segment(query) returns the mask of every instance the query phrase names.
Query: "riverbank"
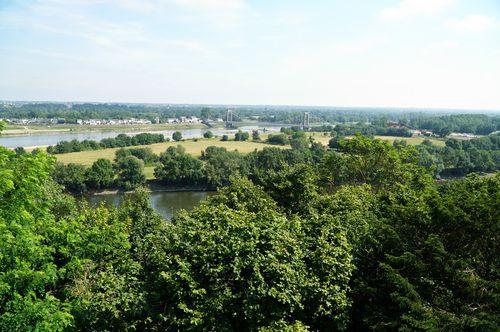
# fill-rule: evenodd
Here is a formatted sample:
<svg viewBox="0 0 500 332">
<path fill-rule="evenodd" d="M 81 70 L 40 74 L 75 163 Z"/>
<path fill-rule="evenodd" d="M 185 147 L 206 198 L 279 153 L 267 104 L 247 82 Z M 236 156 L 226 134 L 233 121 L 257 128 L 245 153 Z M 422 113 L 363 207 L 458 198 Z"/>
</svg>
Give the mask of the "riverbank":
<svg viewBox="0 0 500 332">
<path fill-rule="evenodd" d="M 148 181 L 145 191 L 149 193 L 160 193 L 165 192 L 165 193 L 188 192 L 216 192 L 216 190 L 211 189 L 205 186 L 191 186 L 177 187 L 173 186 L 167 187 L 158 183 L 155 181 Z M 106 189 L 94 192 L 85 195 L 88 196 L 103 196 L 108 195 L 129 194 L 133 194 L 137 191 L 133 190 L 126 191 L 119 189 Z"/>
<path fill-rule="evenodd" d="M 205 199 L 215 194 L 215 192 L 209 191 L 188 191 L 166 192 L 168 191 L 158 192 L 154 191 L 149 193 L 150 202 L 152 207 L 166 220 L 170 220 L 180 209 L 189 211 L 196 207 Z M 117 193 L 106 195 L 100 195 L 84 196 L 79 199 L 87 201 L 92 206 L 98 206 L 102 204 L 109 206 L 118 206 L 124 202 L 128 195 L 134 195 L 134 191 L 129 193 L 117 192 Z"/>
<path fill-rule="evenodd" d="M 10 135 L 15 136 L 32 135 L 52 133 L 66 133 L 70 132 L 81 133 L 98 131 L 99 132 L 111 131 L 134 132 L 141 131 L 145 132 L 152 131 L 191 129 L 205 129 L 209 127 L 203 124 L 158 124 L 136 125 L 87 125 L 65 124 L 59 125 L 51 125 L 9 126 L 2 132 L 2 135 Z"/>
</svg>

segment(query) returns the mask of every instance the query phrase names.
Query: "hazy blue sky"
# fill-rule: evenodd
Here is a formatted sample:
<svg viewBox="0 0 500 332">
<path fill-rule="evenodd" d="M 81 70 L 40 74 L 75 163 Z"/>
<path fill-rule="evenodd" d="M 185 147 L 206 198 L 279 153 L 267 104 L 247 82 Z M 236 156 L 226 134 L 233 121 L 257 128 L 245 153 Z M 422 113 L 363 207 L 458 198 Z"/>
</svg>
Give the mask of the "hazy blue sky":
<svg viewBox="0 0 500 332">
<path fill-rule="evenodd" d="M 500 0 L 326 0 L 322 1 L 266 0 L 87 0 L 0 1 L 0 99 L 196 103 L 281 104 L 359 106 L 441 107 L 500 109 Z"/>
</svg>

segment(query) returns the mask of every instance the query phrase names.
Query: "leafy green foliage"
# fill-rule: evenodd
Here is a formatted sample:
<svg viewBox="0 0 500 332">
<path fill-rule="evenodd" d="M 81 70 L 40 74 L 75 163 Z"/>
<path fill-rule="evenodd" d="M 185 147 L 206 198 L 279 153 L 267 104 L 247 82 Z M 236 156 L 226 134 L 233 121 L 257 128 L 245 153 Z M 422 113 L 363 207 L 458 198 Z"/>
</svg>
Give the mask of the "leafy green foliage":
<svg viewBox="0 0 500 332">
<path fill-rule="evenodd" d="M 347 241 L 342 230 L 324 219 L 306 223 L 295 217 L 288 218 L 276 210 L 274 201 L 248 181 L 233 179 L 234 184 L 226 188 L 191 213 L 178 215 L 169 227 L 161 250 L 167 253 L 159 264 L 158 295 L 161 308 L 166 308 L 158 314 L 178 328 L 204 328 L 246 330 L 269 326 L 301 316 L 314 326 L 335 327 L 342 328 L 345 324 L 348 305 L 347 294 L 347 280 L 352 268 Z M 162 305 L 173 302 L 178 305 Z"/>
<path fill-rule="evenodd" d="M 360 256 L 359 269 L 354 280 L 354 317 L 362 317 L 362 321 L 357 319 L 352 320 L 359 327 L 374 329 L 385 327 L 402 328 L 409 330 L 429 329 L 494 331 L 499 322 L 496 310 L 498 303 L 495 299 L 498 285 L 498 213 L 499 177 L 487 179 L 473 178 L 452 183 L 442 188 L 439 195 L 432 186 L 422 189 L 402 187 L 395 191 L 381 194 L 379 213 L 384 222 L 373 228 L 361 246 L 366 248 L 366 255 Z"/>
<path fill-rule="evenodd" d="M 242 132 L 240 129 L 235 135 L 235 141 L 247 141 L 249 138 L 249 133 L 247 132 Z"/>
<path fill-rule="evenodd" d="M 158 156 L 153 153 L 151 149 L 152 148 L 130 148 L 126 149 L 122 148 L 115 152 L 115 162 L 118 162 L 119 160 L 131 155 L 137 157 L 137 158 L 142 160 L 145 164 L 146 165 L 152 165 L 158 161 Z"/>
<path fill-rule="evenodd" d="M 160 143 L 165 141 L 163 134 L 141 133 L 134 136 L 128 136 L 125 134 L 120 134 L 114 138 L 107 138 L 103 139 L 99 142 L 91 140 L 86 140 L 80 141 L 76 140 L 68 141 L 62 141 L 53 146 L 46 147 L 47 152 L 53 154 L 57 154 L 93 150 L 97 150 L 107 148 L 125 147 L 139 145 L 148 145 L 156 143 Z"/>
<path fill-rule="evenodd" d="M 144 184 L 146 180 L 144 173 L 144 162 L 136 157 L 131 155 L 119 160 L 116 165 L 118 176 L 118 182 L 123 188 L 128 189 L 133 189 Z"/>
<path fill-rule="evenodd" d="M 157 179 L 167 184 L 182 185 L 196 185 L 203 184 L 205 181 L 202 162 L 188 154 L 186 154 L 184 149 L 181 145 L 176 147 L 169 147 L 165 152 L 160 155 L 159 165 L 155 169 L 154 174 Z"/>
<path fill-rule="evenodd" d="M 343 139 L 339 141 L 338 152 L 332 151 L 324 157 L 322 165 L 322 179 L 324 183 L 329 183 L 331 186 L 340 184 L 367 183 L 377 188 L 391 187 L 401 182 L 412 181 L 420 182 L 431 181 L 424 169 L 419 167 L 415 163 L 415 151 L 411 148 L 404 149 L 399 151 L 384 141 L 376 139 L 371 139 L 357 135 L 351 139 Z"/>
<path fill-rule="evenodd" d="M 83 195 L 87 190 L 87 176 L 86 178 L 87 171 L 84 165 L 77 164 L 71 163 L 66 165 L 58 163 L 55 168 L 53 172 L 52 176 L 56 182 L 62 185 L 70 192 L 77 195 Z"/>
<path fill-rule="evenodd" d="M 174 141 L 178 141 L 182 140 L 182 133 L 178 131 L 177 131 L 172 134 L 172 138 Z"/>
<path fill-rule="evenodd" d="M 180 212 L 171 222 L 165 222 L 151 207 L 147 192 L 141 188 L 119 208 L 90 207 L 63 194 L 51 174 L 64 185 L 72 184 L 77 192 L 83 187 L 104 186 L 114 175 L 110 161 L 99 160 L 87 169 L 72 165 L 54 165 L 53 158 L 39 150 L 31 154 L 24 154 L 0 148 L 0 330 L 88 330 L 221 330 L 266 331 L 409 330 L 496 331 L 500 325 L 498 311 L 499 267 L 500 174 L 487 177 L 472 176 L 439 184 L 433 180 L 436 148 L 427 142 L 416 148 L 397 142 L 392 146 L 383 141 L 357 136 L 348 140 L 336 139 L 334 149 L 326 150 L 297 130 L 289 129 L 292 140 L 308 142 L 307 146 L 299 144 L 292 149 L 268 148 L 245 155 L 210 146 L 199 160 L 185 154 L 182 148 L 169 148 L 162 156 L 155 172 L 170 184 L 210 184 L 220 190 L 191 212 Z M 143 162 L 135 155 L 148 155 L 141 149 L 133 153 L 122 151 L 117 155 L 116 171 L 121 182 L 130 187 L 144 183 Z M 475 149 L 494 147 L 495 137 L 469 143 L 449 141 L 444 149 L 471 152 L 459 158 L 466 165 Z"/>
<path fill-rule="evenodd" d="M 57 267 L 52 259 L 53 249 L 47 239 L 47 235 L 55 226 L 55 221 L 49 212 L 49 203 L 44 198 L 44 182 L 49 179 L 53 160 L 44 154 L 28 155 L 17 156 L 12 152 L 0 146 L 0 295 L 0 331 L 35 329 L 46 330 L 62 330 L 72 324 L 72 318 L 67 307 L 56 297 L 50 293 L 58 279 Z"/>
<path fill-rule="evenodd" d="M 201 160 L 203 160 L 205 164 L 204 166 L 206 181 L 209 186 L 215 188 L 230 184 L 230 177 L 239 174 L 243 171 L 243 156 L 236 151 L 228 152 L 225 148 L 212 146 L 207 148 L 202 154 Z"/>
<path fill-rule="evenodd" d="M 113 182 L 115 175 L 112 163 L 106 159 L 100 158 L 93 163 L 91 167 L 87 171 L 87 186 L 91 188 L 98 189 L 103 189 L 109 187 Z"/>
<path fill-rule="evenodd" d="M 203 137 L 209 139 L 214 137 L 214 133 L 213 135 L 212 131 L 209 130 L 207 131 L 203 134 Z"/>
<path fill-rule="evenodd" d="M 266 142 L 270 144 L 283 145 L 289 144 L 289 140 L 286 134 L 270 134 L 267 139 Z"/>
</svg>

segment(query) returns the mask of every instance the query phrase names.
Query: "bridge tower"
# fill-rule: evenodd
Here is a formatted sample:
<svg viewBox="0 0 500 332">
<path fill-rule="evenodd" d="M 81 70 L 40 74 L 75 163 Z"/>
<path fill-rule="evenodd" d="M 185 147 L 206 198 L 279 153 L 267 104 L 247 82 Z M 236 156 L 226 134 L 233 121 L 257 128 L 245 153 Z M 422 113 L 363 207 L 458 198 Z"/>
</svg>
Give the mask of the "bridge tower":
<svg viewBox="0 0 500 332">
<path fill-rule="evenodd" d="M 233 119 L 233 111 L 228 109 L 226 115 L 226 127 L 228 128 L 232 128 L 234 126 Z"/>
<path fill-rule="evenodd" d="M 304 131 L 308 131 L 310 127 L 310 121 L 309 112 L 304 112 L 303 117 L 302 123 L 302 127 Z"/>
</svg>

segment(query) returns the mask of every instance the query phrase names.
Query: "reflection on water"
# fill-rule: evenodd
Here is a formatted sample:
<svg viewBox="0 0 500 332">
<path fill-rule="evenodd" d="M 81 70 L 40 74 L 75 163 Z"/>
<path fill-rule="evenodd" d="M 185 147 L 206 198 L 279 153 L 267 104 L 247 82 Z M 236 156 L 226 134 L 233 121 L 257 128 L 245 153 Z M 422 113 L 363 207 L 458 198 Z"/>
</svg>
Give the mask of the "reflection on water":
<svg viewBox="0 0 500 332">
<path fill-rule="evenodd" d="M 169 219 L 180 209 L 191 210 L 207 197 L 214 194 L 214 192 L 154 192 L 150 193 L 150 198 L 153 208 L 161 214 L 164 218 Z M 109 206 L 117 206 L 122 203 L 126 195 L 134 195 L 132 194 L 127 194 L 120 193 L 116 194 L 91 196 L 87 198 L 91 205 L 99 205 L 101 202 Z"/>
</svg>

